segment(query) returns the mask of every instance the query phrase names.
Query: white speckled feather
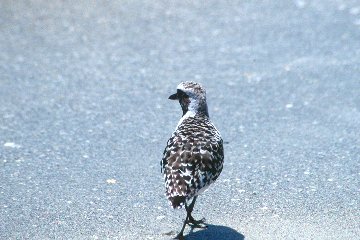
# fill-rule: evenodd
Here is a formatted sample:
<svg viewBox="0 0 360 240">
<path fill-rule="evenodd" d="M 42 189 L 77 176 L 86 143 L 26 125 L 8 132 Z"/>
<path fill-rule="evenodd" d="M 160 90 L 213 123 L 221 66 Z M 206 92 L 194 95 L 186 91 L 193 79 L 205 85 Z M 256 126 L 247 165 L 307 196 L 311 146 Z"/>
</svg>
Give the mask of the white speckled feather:
<svg viewBox="0 0 360 240">
<path fill-rule="evenodd" d="M 199 84 L 190 82 L 179 83 L 177 96 L 183 111 L 183 115 L 170 139 L 168 140 L 161 163 L 161 167 L 164 174 L 166 191 L 166 195 L 170 202 L 173 208 L 178 208 L 184 205 L 185 201 L 201 193 L 212 183 L 216 180 L 222 171 L 224 155 L 223 152 L 223 142 L 219 132 L 210 120 L 207 110 L 206 95 L 205 91 Z"/>
</svg>

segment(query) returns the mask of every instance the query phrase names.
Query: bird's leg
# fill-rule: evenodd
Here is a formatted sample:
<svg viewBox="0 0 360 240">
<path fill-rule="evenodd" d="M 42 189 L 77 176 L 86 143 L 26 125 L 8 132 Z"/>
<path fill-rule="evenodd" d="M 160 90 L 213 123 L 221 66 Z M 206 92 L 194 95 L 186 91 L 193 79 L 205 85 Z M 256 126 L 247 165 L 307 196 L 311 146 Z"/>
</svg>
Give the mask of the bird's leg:
<svg viewBox="0 0 360 240">
<path fill-rule="evenodd" d="M 197 197 L 198 196 L 195 196 L 192 201 L 190 205 L 188 207 L 185 203 L 185 206 L 187 213 L 188 222 L 187 222 L 190 226 L 198 228 L 206 228 L 206 226 L 201 226 L 203 225 L 200 225 L 205 223 L 205 218 L 204 218 L 200 220 L 195 220 L 192 216 L 191 214 L 193 210 Z"/>
<path fill-rule="evenodd" d="M 200 225 L 205 223 L 205 218 L 204 218 L 200 220 L 195 220 L 192 216 L 191 214 L 193 210 L 197 197 L 196 195 L 189 206 L 188 207 L 185 201 L 185 207 L 187 214 L 186 218 L 184 222 L 181 230 L 178 234 L 174 239 L 180 240 L 184 240 L 183 232 L 184 232 L 185 227 L 187 224 L 191 227 L 196 228 L 207 228 L 206 224 L 205 226 L 202 225 Z"/>
<path fill-rule="evenodd" d="M 185 227 L 188 222 L 188 213 L 187 216 L 185 220 L 181 230 L 178 234 L 174 239 L 180 240 L 184 240 L 183 232 L 184 232 Z"/>
</svg>

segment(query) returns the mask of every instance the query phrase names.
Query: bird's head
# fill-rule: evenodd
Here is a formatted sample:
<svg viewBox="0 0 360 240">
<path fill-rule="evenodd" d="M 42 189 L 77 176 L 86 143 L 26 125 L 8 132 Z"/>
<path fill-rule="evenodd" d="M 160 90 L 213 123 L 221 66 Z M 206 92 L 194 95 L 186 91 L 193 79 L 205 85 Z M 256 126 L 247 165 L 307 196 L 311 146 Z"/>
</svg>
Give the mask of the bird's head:
<svg viewBox="0 0 360 240">
<path fill-rule="evenodd" d="M 206 100 L 206 92 L 204 88 L 199 84 L 194 82 L 181 82 L 177 87 L 177 92 L 168 97 L 170 98 L 168 99 L 175 100 L 179 100 L 184 116 L 188 111 L 195 114 L 199 113 L 203 113 L 204 115 L 209 116 L 208 111 Z"/>
</svg>

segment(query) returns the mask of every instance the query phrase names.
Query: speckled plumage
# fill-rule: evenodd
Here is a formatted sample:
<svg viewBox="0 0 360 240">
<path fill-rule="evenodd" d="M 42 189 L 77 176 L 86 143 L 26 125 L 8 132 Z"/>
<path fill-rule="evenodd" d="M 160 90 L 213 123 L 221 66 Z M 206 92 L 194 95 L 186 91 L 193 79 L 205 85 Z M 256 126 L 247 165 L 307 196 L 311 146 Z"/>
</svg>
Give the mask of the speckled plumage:
<svg viewBox="0 0 360 240">
<path fill-rule="evenodd" d="M 223 150 L 223 142 L 220 134 L 209 118 L 207 107 L 205 90 L 199 84 L 191 82 L 185 82 L 178 85 L 178 92 L 170 97 L 170 99 L 178 99 L 183 110 L 183 115 L 176 129 L 168 141 L 164 153 L 161 163 L 162 170 L 164 174 L 166 190 L 166 196 L 173 208 L 178 208 L 183 206 L 186 201 L 198 195 L 217 179 L 222 170 L 224 157 Z"/>
</svg>

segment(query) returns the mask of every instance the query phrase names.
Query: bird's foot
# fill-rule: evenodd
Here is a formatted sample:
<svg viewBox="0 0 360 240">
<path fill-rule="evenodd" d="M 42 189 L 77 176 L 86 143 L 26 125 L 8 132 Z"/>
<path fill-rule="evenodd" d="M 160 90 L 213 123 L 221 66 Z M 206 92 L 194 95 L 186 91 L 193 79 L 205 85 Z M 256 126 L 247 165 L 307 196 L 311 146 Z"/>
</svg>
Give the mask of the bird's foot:
<svg viewBox="0 0 360 240">
<path fill-rule="evenodd" d="M 191 216 L 190 216 L 188 221 L 187 224 L 193 228 L 207 228 L 207 225 L 205 223 L 206 219 L 204 218 L 203 218 L 200 220 L 196 220 Z"/>
</svg>

